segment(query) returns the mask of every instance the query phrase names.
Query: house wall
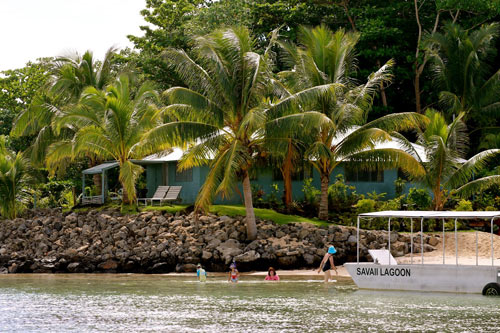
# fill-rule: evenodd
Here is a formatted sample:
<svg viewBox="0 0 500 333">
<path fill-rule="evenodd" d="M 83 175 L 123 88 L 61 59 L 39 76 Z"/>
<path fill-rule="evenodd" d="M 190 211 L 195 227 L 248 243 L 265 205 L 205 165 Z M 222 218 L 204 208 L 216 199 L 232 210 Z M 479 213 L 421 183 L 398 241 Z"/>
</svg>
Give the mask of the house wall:
<svg viewBox="0 0 500 333">
<path fill-rule="evenodd" d="M 167 162 L 168 174 L 168 179 L 164 181 L 163 176 L 163 164 L 151 164 L 146 166 L 146 174 L 148 193 L 148 197 L 152 197 L 156 189 L 160 185 L 178 185 L 183 186 L 180 195 L 183 204 L 191 204 L 195 202 L 199 190 L 203 184 L 208 174 L 209 170 L 207 166 L 193 168 L 192 173 L 192 181 L 178 181 L 175 174 L 176 162 Z M 357 193 L 364 194 L 375 191 L 378 193 L 386 193 L 385 198 L 393 198 L 395 194 L 394 182 L 397 178 L 397 170 L 384 170 L 384 182 L 346 182 L 346 184 L 355 186 Z M 271 168 L 265 168 L 257 171 L 257 179 L 250 182 L 259 186 L 267 195 L 273 191 L 272 184 L 277 184 L 279 188 L 279 198 L 281 198 L 283 189 L 283 180 L 273 180 L 273 173 Z M 238 184 L 231 197 L 222 199 L 219 195 L 216 197 L 214 202 L 218 204 L 239 204 L 243 202 L 242 184 Z M 300 200 L 303 196 L 302 188 L 304 181 L 296 180 L 292 182 L 292 195 L 295 200 Z M 334 182 L 337 175 L 341 174 L 345 176 L 345 171 L 343 167 L 339 165 L 331 175 L 330 184 Z M 320 180 L 319 173 L 313 169 L 313 184 L 316 188 L 320 189 Z"/>
</svg>

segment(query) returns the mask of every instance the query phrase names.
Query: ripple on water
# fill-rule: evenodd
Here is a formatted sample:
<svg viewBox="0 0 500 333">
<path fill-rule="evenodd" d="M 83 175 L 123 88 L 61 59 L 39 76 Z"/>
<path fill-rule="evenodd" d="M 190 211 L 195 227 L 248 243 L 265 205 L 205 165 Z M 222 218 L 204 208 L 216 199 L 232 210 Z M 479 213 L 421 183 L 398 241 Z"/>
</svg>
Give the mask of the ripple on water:
<svg viewBox="0 0 500 333">
<path fill-rule="evenodd" d="M 30 277 L 0 279 L 0 331 L 29 332 L 61 332 L 65 331 L 92 332 L 128 331 L 169 332 L 215 332 L 219 331 L 252 332 L 385 331 L 429 330 L 434 331 L 497 331 L 500 314 L 500 299 L 483 297 L 479 295 L 467 295 L 361 291 L 356 289 L 350 281 L 344 279 L 326 286 L 316 280 L 304 281 L 293 279 L 275 283 L 264 283 L 260 278 L 245 277 L 239 284 L 229 284 L 222 278 L 211 278 L 204 284 L 196 283 L 192 279 L 134 275 L 120 276 L 54 276 L 50 278 Z"/>
</svg>

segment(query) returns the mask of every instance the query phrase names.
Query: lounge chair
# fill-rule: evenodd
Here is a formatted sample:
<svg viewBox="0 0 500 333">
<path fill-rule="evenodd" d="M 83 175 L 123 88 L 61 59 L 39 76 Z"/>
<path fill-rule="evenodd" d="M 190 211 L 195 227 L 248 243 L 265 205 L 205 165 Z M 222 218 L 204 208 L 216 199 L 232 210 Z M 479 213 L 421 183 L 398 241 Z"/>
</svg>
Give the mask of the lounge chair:
<svg viewBox="0 0 500 333">
<path fill-rule="evenodd" d="M 171 186 L 169 190 L 165 196 L 161 201 L 162 202 L 166 201 L 169 202 L 173 202 L 178 200 L 179 199 L 179 195 L 182 189 L 182 186 Z"/>
<path fill-rule="evenodd" d="M 158 187 L 153 196 L 154 197 L 148 198 L 137 198 L 137 203 L 139 203 L 139 201 L 144 201 L 144 205 L 146 206 L 148 201 L 150 201 L 151 205 L 153 205 L 153 202 L 159 200 L 160 200 L 160 204 L 162 199 L 164 199 L 166 195 L 169 190 L 170 186 L 158 186 Z"/>
</svg>

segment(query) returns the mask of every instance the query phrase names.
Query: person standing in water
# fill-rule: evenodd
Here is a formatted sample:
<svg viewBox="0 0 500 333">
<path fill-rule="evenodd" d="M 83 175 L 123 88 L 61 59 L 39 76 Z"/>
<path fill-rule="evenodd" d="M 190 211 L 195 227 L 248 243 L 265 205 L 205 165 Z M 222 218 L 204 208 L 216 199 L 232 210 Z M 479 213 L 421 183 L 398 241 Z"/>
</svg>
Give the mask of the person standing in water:
<svg viewBox="0 0 500 333">
<path fill-rule="evenodd" d="M 230 270 L 229 275 L 228 282 L 237 283 L 239 279 L 239 273 L 237 269 L 236 270 L 236 265 L 234 261 L 230 266 Z"/>
<path fill-rule="evenodd" d="M 334 264 L 333 256 L 336 252 L 336 250 L 334 246 L 329 246 L 328 250 L 323 259 L 318 270 L 318 274 L 322 271 L 324 272 L 324 276 L 325 282 L 328 282 L 331 278 L 330 270 L 333 269 L 337 272 L 337 269 Z"/>
<path fill-rule="evenodd" d="M 206 282 L 207 273 L 206 272 L 202 267 L 201 264 L 198 264 L 197 267 L 197 277 L 200 283 L 201 282 Z"/>
<path fill-rule="evenodd" d="M 273 267 L 269 267 L 267 276 L 265 278 L 266 281 L 279 281 L 280 279 L 275 270 Z"/>
</svg>

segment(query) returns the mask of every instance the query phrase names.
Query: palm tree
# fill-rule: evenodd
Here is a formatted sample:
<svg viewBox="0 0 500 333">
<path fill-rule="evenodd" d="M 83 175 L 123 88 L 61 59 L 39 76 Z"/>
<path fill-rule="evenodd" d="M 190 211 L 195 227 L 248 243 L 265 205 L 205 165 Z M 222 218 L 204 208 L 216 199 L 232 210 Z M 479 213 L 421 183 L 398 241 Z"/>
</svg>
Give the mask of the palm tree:
<svg viewBox="0 0 500 333">
<path fill-rule="evenodd" d="M 180 170 L 209 164 L 210 170 L 197 198 L 196 205 L 197 209 L 207 209 L 215 195 L 220 194 L 224 197 L 231 193 L 236 182 L 242 181 L 246 213 L 247 239 L 255 239 L 257 232 L 253 207 L 249 173 L 263 140 L 263 129 L 266 119 L 264 106 L 267 102 L 264 98 L 271 80 L 270 64 L 267 54 L 259 55 L 253 51 L 254 41 L 246 28 L 234 28 L 214 32 L 206 36 L 195 38 L 195 61 L 182 50 L 170 50 L 164 55 L 172 64 L 173 69 L 185 83 L 187 88 L 175 87 L 164 92 L 172 104 L 167 108 L 177 117 L 178 121 L 165 124 L 150 133 L 150 140 L 158 142 L 169 142 L 180 145 L 191 142 L 179 165 Z"/>
<path fill-rule="evenodd" d="M 17 217 L 18 212 L 22 209 L 24 200 L 25 198 L 23 194 L 22 189 L 28 184 L 31 179 L 29 172 L 29 161 L 25 158 L 21 152 L 16 153 L 9 151 L 6 147 L 6 141 L 4 136 L 0 136 L 0 212 L 5 218 L 13 219 Z"/>
<path fill-rule="evenodd" d="M 484 135 L 482 139 L 479 141 L 481 142 L 478 147 L 478 149 L 485 149 L 496 148 L 500 147 L 500 133 L 489 133 Z"/>
<path fill-rule="evenodd" d="M 136 194 L 135 182 L 144 168 L 132 162 L 133 159 L 140 159 L 149 154 L 167 149 L 167 145 L 163 143 L 152 144 L 145 139 L 148 131 L 162 123 L 162 110 L 156 107 L 158 96 L 151 84 L 146 82 L 136 92 L 131 85 L 130 76 L 122 74 L 117 80 L 102 90 L 92 87 L 85 88 L 82 94 L 77 107 L 63 116 L 59 121 L 59 126 L 74 124 L 78 129 L 70 145 L 63 142 L 57 142 L 50 146 L 47 159 L 49 164 L 57 163 L 61 160 L 70 157 L 75 158 L 82 154 L 93 154 L 102 160 L 113 159 L 119 163 L 119 180 L 123 187 L 123 205 L 135 205 Z"/>
<path fill-rule="evenodd" d="M 281 43 L 288 55 L 287 60 L 293 69 L 279 73 L 280 77 L 293 93 L 270 107 L 268 115 L 272 120 L 267 128 L 277 136 L 285 136 L 289 133 L 303 133 L 314 141 L 305 152 L 305 156 L 319 173 L 321 180 L 321 195 L 319 213 L 319 218 L 326 220 L 328 216 L 328 189 L 331 173 L 340 163 L 356 161 L 352 166 L 367 169 L 374 169 L 380 167 L 401 167 L 409 172 L 417 174 L 423 170 L 411 164 L 412 157 L 406 152 L 396 149 L 373 149 L 376 143 L 391 139 L 391 131 L 404 130 L 425 125 L 425 119 L 420 115 L 413 113 L 392 114 L 367 123 L 366 119 L 376 91 L 381 85 L 389 81 L 391 77 L 388 71 L 392 65 L 392 60 L 370 75 L 366 84 L 357 85 L 352 76 L 356 71 L 354 49 L 360 35 L 354 33 L 347 33 L 342 30 L 333 32 L 323 25 L 313 29 L 301 27 L 299 39 L 300 45 Z"/>
<path fill-rule="evenodd" d="M 62 117 L 74 108 L 85 88 L 90 87 L 101 90 L 113 79 L 112 62 L 116 49 L 110 47 L 102 61 L 97 61 L 90 50 L 81 55 L 77 54 L 56 58 L 54 62 L 54 72 L 47 85 L 33 101 L 31 105 L 20 114 L 16 120 L 12 130 L 11 135 L 15 137 L 35 135 L 35 139 L 31 148 L 31 158 L 35 165 L 42 165 L 45 161 L 47 149 L 52 143 L 59 142 L 69 143 L 77 130 L 72 123 L 64 127 L 56 126 L 58 118 Z M 67 160 L 60 160 L 58 164 L 50 166 L 51 172 L 63 171 L 67 165 Z M 98 192 L 101 188 L 101 175 L 97 174 L 93 178 Z M 94 156 L 89 155 L 90 164 L 94 165 L 98 163 Z"/>
<path fill-rule="evenodd" d="M 440 100 L 450 113 L 458 114 L 465 111 L 467 118 L 480 116 L 485 113 L 497 115 L 500 110 L 500 68 L 492 68 L 493 64 L 492 60 L 497 51 L 495 41 L 499 35 L 499 23 L 494 23 L 485 25 L 473 31 L 463 29 L 459 25 L 452 23 L 447 23 L 444 29 L 444 33 L 434 33 L 427 38 L 426 45 L 427 53 L 431 61 L 433 71 L 435 76 L 434 80 L 440 90 Z"/>
<path fill-rule="evenodd" d="M 500 175 L 494 175 L 472 180 L 473 175 L 485 168 L 490 162 L 500 155 L 500 149 L 489 149 L 481 152 L 466 160 L 464 158 L 467 151 L 468 137 L 465 124 L 463 122 L 464 113 L 461 114 L 449 125 L 442 114 L 432 109 L 427 109 L 426 116 L 430 121 L 425 131 L 419 131 L 417 143 L 425 148 L 425 156 L 420 156 L 413 145 L 401 135 L 396 139 L 407 147 L 407 152 L 413 156 L 424 171 L 423 177 L 417 177 L 433 194 L 433 209 L 442 210 L 447 200 L 454 194 L 462 197 L 466 197 L 500 183 Z"/>
</svg>

